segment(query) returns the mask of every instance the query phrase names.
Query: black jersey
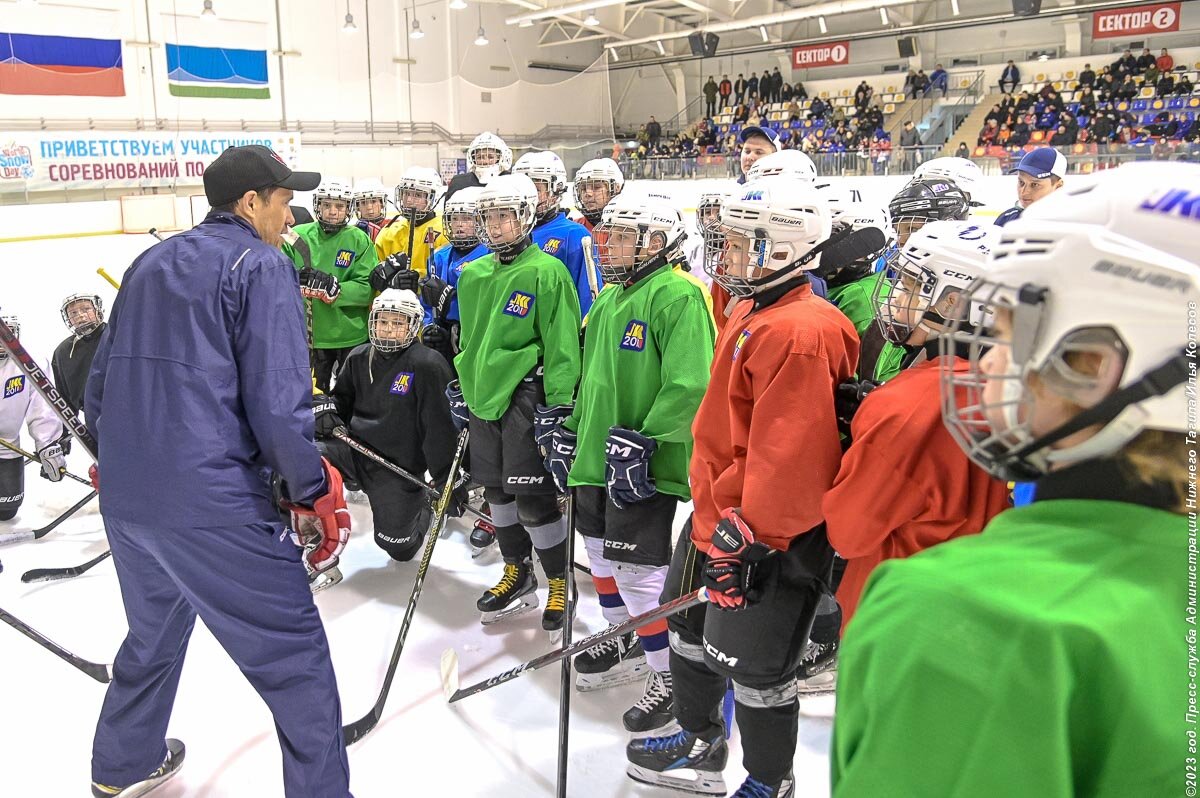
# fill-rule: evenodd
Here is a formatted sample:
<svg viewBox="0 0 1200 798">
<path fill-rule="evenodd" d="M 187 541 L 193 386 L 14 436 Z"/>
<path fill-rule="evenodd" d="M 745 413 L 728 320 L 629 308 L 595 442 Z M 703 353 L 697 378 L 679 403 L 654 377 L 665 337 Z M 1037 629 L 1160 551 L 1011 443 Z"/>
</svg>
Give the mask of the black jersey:
<svg viewBox="0 0 1200 798">
<path fill-rule="evenodd" d="M 56 388 L 65 399 L 69 407 L 77 414 L 81 411 L 84 399 L 84 392 L 88 376 L 101 336 L 107 324 L 101 323 L 95 330 L 85 336 L 70 336 L 60 343 L 53 353 L 51 365 Z"/>
</svg>

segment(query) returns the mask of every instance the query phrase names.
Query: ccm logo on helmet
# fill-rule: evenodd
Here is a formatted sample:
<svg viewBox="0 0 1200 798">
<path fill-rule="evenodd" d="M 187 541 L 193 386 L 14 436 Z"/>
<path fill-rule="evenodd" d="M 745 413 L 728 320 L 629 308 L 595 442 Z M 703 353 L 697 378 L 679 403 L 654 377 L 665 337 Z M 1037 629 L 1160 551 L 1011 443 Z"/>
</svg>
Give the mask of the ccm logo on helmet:
<svg viewBox="0 0 1200 798">
<path fill-rule="evenodd" d="M 1160 195 L 1152 195 L 1140 204 L 1139 209 L 1153 211 L 1166 214 L 1177 213 L 1184 218 L 1188 218 L 1200 220 L 1200 193 L 1192 194 L 1183 189 L 1171 189 Z"/>
<path fill-rule="evenodd" d="M 945 275 L 951 278 L 963 280 L 968 282 L 973 281 L 973 277 L 974 276 L 959 272 L 946 270 Z"/>
<path fill-rule="evenodd" d="M 1101 260 L 1092 267 L 1093 271 L 1136 282 L 1143 283 L 1166 290 L 1186 294 L 1189 286 L 1188 281 L 1165 274 L 1159 273 L 1125 264 L 1121 264 L 1106 260 Z"/>
</svg>

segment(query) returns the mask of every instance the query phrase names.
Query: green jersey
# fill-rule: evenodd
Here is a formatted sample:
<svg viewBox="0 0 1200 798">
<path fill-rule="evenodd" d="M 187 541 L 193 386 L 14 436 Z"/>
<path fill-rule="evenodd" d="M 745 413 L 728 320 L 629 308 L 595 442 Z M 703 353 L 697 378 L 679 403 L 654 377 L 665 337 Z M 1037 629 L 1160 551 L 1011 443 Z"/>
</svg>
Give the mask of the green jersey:
<svg viewBox="0 0 1200 798">
<path fill-rule="evenodd" d="M 875 364 L 873 379 L 878 382 L 883 383 L 889 381 L 903 370 L 902 365 L 907 353 L 903 347 L 888 341 L 884 345 Z"/>
<path fill-rule="evenodd" d="M 464 397 L 471 412 L 483 420 L 498 420 L 508 408 L 514 390 L 524 377 L 541 364 L 547 405 L 571 404 L 580 375 L 580 308 L 575 286 L 559 260 L 531 244 L 509 264 L 501 264 L 492 252 L 466 265 L 456 286 L 460 311 L 460 354 L 454 359 Z"/>
<path fill-rule="evenodd" d="M 569 485 L 606 485 L 606 440 L 611 426 L 623 426 L 659 442 L 649 464 L 658 491 L 690 500 L 688 468 L 692 447 L 691 424 L 706 390 L 715 344 L 715 327 L 701 288 L 693 279 L 675 271 L 671 265 L 666 265 L 630 287 L 611 285 L 602 290 L 590 310 L 584 339 L 583 372 L 573 413 L 563 424 L 577 433 L 576 458 L 570 472 Z"/>
<path fill-rule="evenodd" d="M 832 783 L 834 797 L 885 796 L 1099 798 L 1181 795 L 1188 766 L 1195 773 L 1196 707 L 1189 703 L 1189 669 L 1195 683 L 1195 614 L 1188 614 L 1188 518 L 1179 514 L 1126 502 L 1091 499 L 1049 499 L 999 514 L 981 534 L 942 543 L 910 558 L 882 563 L 869 580 L 840 652 L 839 694 L 832 749 Z"/>
<path fill-rule="evenodd" d="M 853 325 L 861 338 L 862 334 L 875 321 L 875 309 L 873 294 L 876 285 L 882 278 L 883 272 L 875 272 L 852 282 L 827 290 L 827 299 L 846 315 Z"/>
<path fill-rule="evenodd" d="M 337 298 L 331 305 L 316 299 L 308 300 L 312 307 L 313 349 L 330 349 L 356 346 L 368 340 L 368 316 L 374 294 L 368 279 L 378 262 L 374 246 L 367 234 L 354 225 L 349 225 L 332 234 L 323 233 L 318 222 L 297 225 L 293 231 L 307 243 L 312 268 L 336 277 L 341 288 Z M 299 270 L 307 264 L 300 251 L 285 242 L 281 248 Z"/>
</svg>

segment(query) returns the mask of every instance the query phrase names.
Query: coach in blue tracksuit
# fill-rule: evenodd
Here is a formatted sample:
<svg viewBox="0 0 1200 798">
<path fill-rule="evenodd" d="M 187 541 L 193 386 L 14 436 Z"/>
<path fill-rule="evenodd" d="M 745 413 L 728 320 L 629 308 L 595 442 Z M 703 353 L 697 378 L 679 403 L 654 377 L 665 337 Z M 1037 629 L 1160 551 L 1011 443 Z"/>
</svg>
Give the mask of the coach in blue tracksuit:
<svg viewBox="0 0 1200 798">
<path fill-rule="evenodd" d="M 204 190 L 213 209 L 199 225 L 147 250 L 127 271 L 89 374 L 84 406 L 100 449 L 101 510 L 117 571 L 130 631 L 119 650 L 95 734 L 92 763 L 93 796 L 115 795 L 133 783 L 175 772 L 184 756 L 181 742 L 164 739 L 195 618 L 200 617 L 271 709 L 283 754 L 283 785 L 287 798 L 343 798 L 350 795 L 339 699 L 326 636 L 310 591 L 302 556 L 318 570 L 335 561 L 348 532 L 339 478 L 322 461 L 313 442 L 312 401 L 304 318 L 296 270 L 278 248 L 293 192 L 316 189 L 320 175 L 290 171 L 267 147 L 229 148 L 204 171 Z M 285 532 L 273 494 L 271 473 L 301 528 L 318 543 L 304 554 Z"/>
</svg>

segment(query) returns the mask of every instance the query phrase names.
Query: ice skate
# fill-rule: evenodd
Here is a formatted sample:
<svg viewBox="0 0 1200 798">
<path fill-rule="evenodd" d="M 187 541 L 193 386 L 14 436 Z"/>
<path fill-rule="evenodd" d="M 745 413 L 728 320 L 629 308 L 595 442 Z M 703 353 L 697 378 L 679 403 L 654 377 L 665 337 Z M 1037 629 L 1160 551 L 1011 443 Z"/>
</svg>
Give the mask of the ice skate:
<svg viewBox="0 0 1200 798">
<path fill-rule="evenodd" d="M 776 785 L 765 784 L 749 776 L 738 789 L 729 798 L 793 798 L 795 791 L 795 786 L 793 774 L 789 773 L 780 784 Z"/>
<path fill-rule="evenodd" d="M 645 677 L 648 667 L 641 642 L 634 631 L 602 642 L 578 654 L 574 660 L 577 690 L 584 692 L 608 688 L 634 682 Z"/>
<path fill-rule="evenodd" d="M 562 629 L 567 610 L 566 577 L 548 577 L 548 590 L 547 603 L 542 615 L 542 626 L 545 631 L 549 632 L 551 644 L 558 645 L 562 638 Z M 576 601 L 578 593 L 576 589 L 572 602 Z"/>
<path fill-rule="evenodd" d="M 674 721 L 672 706 L 673 694 L 671 673 L 651 670 L 646 680 L 643 696 L 622 716 L 623 724 L 627 731 L 637 734 L 643 734 L 666 726 Z"/>
<path fill-rule="evenodd" d="M 725 785 L 722 773 L 728 759 L 728 749 L 724 736 L 718 735 L 711 741 L 706 741 L 694 734 L 682 730 L 672 735 L 634 739 L 627 746 L 627 775 L 634 781 L 702 795 L 725 795 Z"/>
<path fill-rule="evenodd" d="M 482 613 L 481 621 L 482 625 L 489 625 L 509 617 L 513 617 L 535 609 L 539 604 L 536 592 L 538 586 L 530 558 L 519 560 L 505 560 L 503 576 L 496 586 L 485 591 L 477 602 L 477 607 Z"/>
<path fill-rule="evenodd" d="M 471 532 L 469 538 L 470 543 L 472 547 L 472 559 L 477 558 L 483 554 L 495 541 L 496 537 L 496 531 L 494 525 L 481 519 L 477 519 Z"/>
<path fill-rule="evenodd" d="M 185 757 L 185 745 L 179 740 L 170 738 L 165 741 L 169 752 L 161 765 L 145 779 L 125 787 L 110 786 L 92 782 L 92 795 L 96 798 L 111 798 L 115 796 L 122 798 L 134 798 L 148 794 L 175 776 L 181 768 Z"/>
<path fill-rule="evenodd" d="M 801 663 L 797 681 L 799 697 L 803 698 L 834 694 L 836 690 L 837 676 L 837 654 L 840 642 L 836 640 L 832 643 L 825 645 L 810 642 Z"/>
</svg>

